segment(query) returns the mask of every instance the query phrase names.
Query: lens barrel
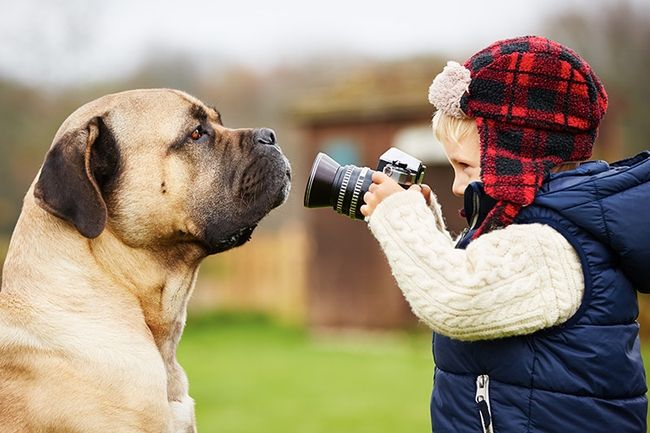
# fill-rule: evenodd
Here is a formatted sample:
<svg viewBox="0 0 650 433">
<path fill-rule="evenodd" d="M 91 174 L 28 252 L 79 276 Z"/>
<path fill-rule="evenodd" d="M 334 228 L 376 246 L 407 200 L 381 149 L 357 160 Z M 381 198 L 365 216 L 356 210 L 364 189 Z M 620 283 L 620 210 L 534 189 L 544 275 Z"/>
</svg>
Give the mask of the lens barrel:
<svg viewBox="0 0 650 433">
<path fill-rule="evenodd" d="M 314 161 L 304 196 L 304 206 L 310 208 L 331 206 L 337 213 L 349 216 L 350 218 L 363 220 L 364 218 L 359 209 L 364 204 L 363 197 L 372 182 L 372 170 L 366 167 L 359 167 L 352 165 L 341 166 L 335 161 L 324 153 L 319 153 Z"/>
</svg>

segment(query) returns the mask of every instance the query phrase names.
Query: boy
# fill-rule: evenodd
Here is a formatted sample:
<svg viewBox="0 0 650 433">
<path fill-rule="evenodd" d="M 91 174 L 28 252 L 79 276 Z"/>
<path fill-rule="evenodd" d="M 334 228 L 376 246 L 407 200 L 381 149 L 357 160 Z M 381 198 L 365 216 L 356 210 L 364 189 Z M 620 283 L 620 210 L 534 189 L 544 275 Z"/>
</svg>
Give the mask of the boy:
<svg viewBox="0 0 650 433">
<path fill-rule="evenodd" d="M 647 406 L 645 376 L 639 348 L 636 291 L 650 290 L 645 268 L 650 261 L 650 227 L 644 220 L 650 191 L 650 152 L 611 166 L 602 161 L 576 163 L 590 158 L 599 123 L 607 107 L 606 91 L 587 63 L 569 48 L 544 38 L 530 36 L 497 42 L 473 55 L 463 66 L 452 62 L 433 80 L 428 100 L 438 109 L 432 124 L 455 172 L 453 193 L 464 196 L 469 228 L 455 245 L 445 227 L 437 201 L 427 186 L 414 186 L 406 191 L 382 173 L 375 173 L 361 210 L 389 260 L 394 276 L 416 315 L 434 330 L 435 384 L 430 406 L 434 432 L 645 432 Z"/>
</svg>

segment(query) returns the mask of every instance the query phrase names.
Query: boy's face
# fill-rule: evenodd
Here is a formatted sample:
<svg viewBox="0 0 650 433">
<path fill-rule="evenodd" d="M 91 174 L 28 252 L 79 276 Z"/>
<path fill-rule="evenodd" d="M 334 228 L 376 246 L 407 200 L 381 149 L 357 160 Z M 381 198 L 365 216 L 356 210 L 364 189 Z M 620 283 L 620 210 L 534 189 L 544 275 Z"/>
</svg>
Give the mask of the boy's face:
<svg viewBox="0 0 650 433">
<path fill-rule="evenodd" d="M 459 197 L 462 197 L 467 186 L 472 182 L 480 180 L 480 145 L 478 132 L 467 134 L 458 141 L 443 141 L 443 147 L 448 159 L 454 170 L 455 176 L 452 188 L 453 194 Z"/>
</svg>

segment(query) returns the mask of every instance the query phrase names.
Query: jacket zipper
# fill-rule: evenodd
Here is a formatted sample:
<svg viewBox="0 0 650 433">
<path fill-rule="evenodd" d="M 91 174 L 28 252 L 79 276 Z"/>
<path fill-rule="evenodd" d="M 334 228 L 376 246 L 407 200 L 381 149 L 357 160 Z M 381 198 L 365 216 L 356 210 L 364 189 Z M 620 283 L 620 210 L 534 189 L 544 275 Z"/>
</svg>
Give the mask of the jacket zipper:
<svg viewBox="0 0 650 433">
<path fill-rule="evenodd" d="M 489 375 L 478 375 L 476 382 L 476 395 L 475 399 L 478 409 L 481 421 L 481 425 L 484 433 L 494 433 L 493 428 L 492 419 L 489 396 Z"/>
</svg>

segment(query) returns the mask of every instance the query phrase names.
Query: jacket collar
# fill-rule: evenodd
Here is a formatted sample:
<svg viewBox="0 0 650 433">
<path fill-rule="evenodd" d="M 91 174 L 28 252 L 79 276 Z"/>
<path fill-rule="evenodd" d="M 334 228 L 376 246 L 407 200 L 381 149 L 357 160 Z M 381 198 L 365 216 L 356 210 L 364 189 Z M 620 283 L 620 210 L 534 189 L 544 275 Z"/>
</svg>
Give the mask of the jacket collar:
<svg viewBox="0 0 650 433">
<path fill-rule="evenodd" d="M 482 181 L 469 183 L 464 193 L 464 207 L 463 211 L 469 227 L 460 236 L 456 246 L 458 248 L 465 248 L 469 243 L 474 233 L 482 223 L 487 215 L 496 203 L 496 200 L 485 193 Z"/>
<path fill-rule="evenodd" d="M 483 183 L 480 181 L 469 183 L 464 193 L 464 212 L 470 229 L 475 229 L 479 227 L 489 212 L 494 206 L 497 201 L 485 193 Z"/>
</svg>

